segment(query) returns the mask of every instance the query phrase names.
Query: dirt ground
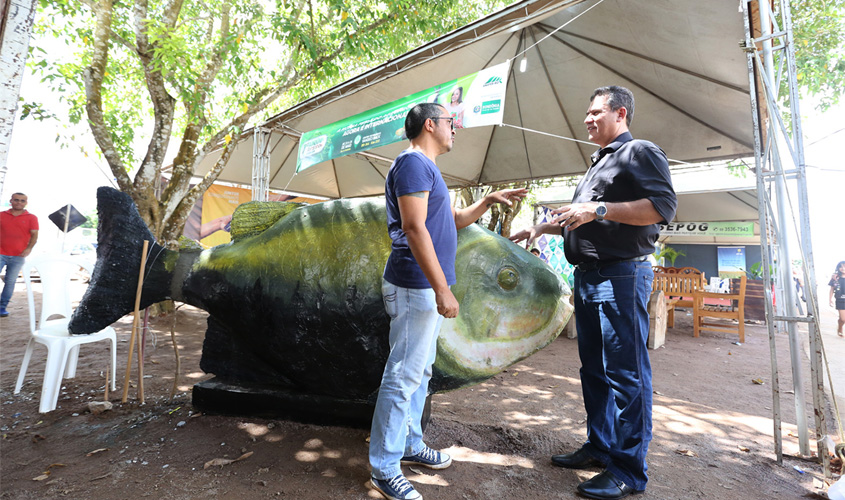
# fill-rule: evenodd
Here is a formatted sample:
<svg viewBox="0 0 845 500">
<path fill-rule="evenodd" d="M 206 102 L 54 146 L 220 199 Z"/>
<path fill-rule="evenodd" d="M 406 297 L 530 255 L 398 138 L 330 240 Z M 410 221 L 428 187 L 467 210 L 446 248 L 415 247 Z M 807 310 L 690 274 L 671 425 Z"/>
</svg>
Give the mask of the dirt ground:
<svg viewBox="0 0 845 500">
<path fill-rule="evenodd" d="M 118 390 L 108 395 L 115 408 L 99 415 L 88 412 L 87 403 L 103 399 L 107 361 L 106 343 L 83 346 L 76 379 L 65 379 L 56 411 L 38 414 L 45 348 L 38 346 L 20 395 L 12 393 L 28 335 L 26 300 L 21 283 L 10 307 L 10 316 L 0 322 L 0 499 L 80 498 L 89 500 L 139 498 L 195 499 L 285 498 L 311 500 L 330 498 L 375 499 L 381 496 L 368 489 L 367 430 L 312 425 L 262 418 L 202 414 L 191 406 L 191 385 L 210 377 L 198 368 L 207 313 L 185 305 L 176 314 L 176 336 L 181 362 L 178 390 L 172 401 L 168 397 L 175 378 L 175 358 L 170 332 L 173 316 L 152 321 L 144 366 L 145 403 L 140 405 L 135 367 L 127 403 L 120 403 L 131 328 L 131 316 L 115 325 L 118 335 Z M 769 345 L 764 325 L 749 326 L 742 346 L 731 335 L 708 333 L 693 339 L 691 317 L 680 311 L 664 346 L 651 352 L 654 376 L 654 438 L 648 454 L 650 481 L 647 491 L 633 499 L 773 499 L 822 498 L 821 466 L 797 456 L 795 409 L 787 343 L 778 342 L 785 459 L 782 466 L 775 463 L 772 416 L 772 393 Z M 576 449 L 585 437 L 576 341 L 562 337 L 543 350 L 475 388 L 435 395 L 426 442 L 453 455 L 454 465 L 441 471 L 405 467 L 405 473 L 427 500 L 577 498 L 575 486 L 599 470 L 571 471 L 551 466 L 550 455 Z M 234 463 L 204 467 L 210 460 L 241 458 Z M 812 426 L 812 399 L 808 397 L 808 417 Z"/>
</svg>

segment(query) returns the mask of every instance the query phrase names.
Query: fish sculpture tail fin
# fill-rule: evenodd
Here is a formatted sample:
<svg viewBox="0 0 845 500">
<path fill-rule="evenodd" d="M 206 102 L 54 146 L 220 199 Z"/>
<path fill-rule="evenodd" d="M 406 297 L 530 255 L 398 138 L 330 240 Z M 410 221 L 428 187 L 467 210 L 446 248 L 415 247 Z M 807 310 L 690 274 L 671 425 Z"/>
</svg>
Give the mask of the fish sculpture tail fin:
<svg viewBox="0 0 845 500">
<path fill-rule="evenodd" d="M 141 217 L 131 197 L 124 193 L 109 187 L 99 187 L 97 193 L 99 222 L 98 229 L 97 261 L 88 287 L 69 324 L 71 334 L 87 334 L 98 331 L 113 323 L 126 314 L 134 310 L 140 264 L 144 240 L 149 241 L 140 306 L 142 308 L 169 298 L 179 299 L 171 294 L 171 284 L 181 252 L 167 250 L 156 242 L 155 238 Z"/>
</svg>

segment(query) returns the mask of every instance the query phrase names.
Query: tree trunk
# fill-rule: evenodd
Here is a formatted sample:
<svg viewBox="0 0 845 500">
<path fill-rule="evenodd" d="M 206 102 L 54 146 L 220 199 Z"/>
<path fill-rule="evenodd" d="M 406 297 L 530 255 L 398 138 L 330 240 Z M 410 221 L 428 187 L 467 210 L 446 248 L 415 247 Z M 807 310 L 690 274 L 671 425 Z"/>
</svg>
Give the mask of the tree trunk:
<svg viewBox="0 0 845 500">
<path fill-rule="evenodd" d="M 487 225 L 487 229 L 494 232 L 500 227 L 502 236 L 506 238 L 510 236 L 514 219 L 522 207 L 522 199 L 514 202 L 510 208 L 504 205 L 495 204 L 489 208 L 490 219 Z M 476 200 L 476 196 L 480 194 L 480 188 L 460 188 L 459 193 L 464 207 L 472 205 Z M 530 181 L 521 186 L 517 184 L 490 186 L 490 191 L 496 191 L 510 188 L 521 187 L 530 188 L 531 184 Z"/>
<path fill-rule="evenodd" d="M 497 227 L 501 216 L 501 213 L 498 204 L 493 204 L 490 209 L 490 220 L 488 224 L 487 229 L 491 231 L 496 232 Z"/>
<path fill-rule="evenodd" d="M 519 214 L 525 199 L 523 199 L 513 201 L 513 205 L 506 210 L 505 211 L 502 218 L 502 224 L 501 235 L 506 238 L 510 237 L 512 229 L 512 225 L 515 217 Z M 530 182 L 526 182 L 524 186 L 526 188 L 530 188 Z"/>
<path fill-rule="evenodd" d="M 1 0 L 3 9 L 0 13 L 0 58 L 0 193 L 3 190 L 7 168 L 6 164 L 16 113 L 21 83 L 27 57 L 31 30 L 36 10 L 36 2 L 32 0 Z"/>
</svg>

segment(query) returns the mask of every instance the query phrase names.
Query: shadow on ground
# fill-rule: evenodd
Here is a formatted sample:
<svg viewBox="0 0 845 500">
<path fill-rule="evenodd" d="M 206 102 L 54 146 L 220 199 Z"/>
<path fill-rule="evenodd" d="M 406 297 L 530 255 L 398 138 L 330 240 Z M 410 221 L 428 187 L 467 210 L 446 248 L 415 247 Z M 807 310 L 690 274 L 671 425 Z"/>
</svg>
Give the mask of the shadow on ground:
<svg viewBox="0 0 845 500">
<path fill-rule="evenodd" d="M 87 402 L 104 399 L 107 348 L 94 344 L 83 350 L 76 379 L 65 380 L 56 412 L 37 414 L 43 364 L 37 350 L 21 394 L 11 394 L 27 338 L 25 296 L 19 292 L 13 300 L 10 317 L 1 320 L 0 353 L 0 499 L 86 498 L 90 500 L 145 497 L 176 499 L 201 498 L 380 498 L 368 488 L 367 431 L 266 419 L 199 414 L 191 405 L 191 385 L 209 377 L 198 369 L 206 318 L 205 312 L 185 306 L 176 314 L 175 336 L 182 362 L 175 397 L 169 399 L 175 376 L 175 357 L 170 334 L 173 316 L 153 321 L 146 346 L 144 404 L 139 403 L 137 381 L 134 368 L 127 403 L 121 403 L 131 317 L 118 322 L 118 392 L 108 396 L 115 409 L 95 416 L 87 411 Z M 763 499 L 813 497 L 819 491 L 821 468 L 813 462 L 787 456 L 782 466 L 774 461 L 771 371 L 767 331 L 763 325 L 749 325 L 743 346 L 729 335 L 707 334 L 693 339 L 690 318 L 681 310 L 664 346 L 651 352 L 654 374 L 654 437 L 649 454 L 650 486 L 640 499 Z M 425 436 L 430 445 L 445 449 L 455 457 L 453 467 L 440 471 L 405 467 L 405 472 L 425 497 L 445 500 L 482 499 L 576 498 L 575 486 L 598 470 L 570 471 L 551 466 L 549 456 L 579 447 L 585 436 L 576 340 L 561 337 L 545 349 L 478 386 L 433 396 L 432 420 Z M 798 454 L 788 348 L 784 339 L 777 344 L 785 453 Z M 224 465 L 204 465 L 216 459 Z"/>
</svg>

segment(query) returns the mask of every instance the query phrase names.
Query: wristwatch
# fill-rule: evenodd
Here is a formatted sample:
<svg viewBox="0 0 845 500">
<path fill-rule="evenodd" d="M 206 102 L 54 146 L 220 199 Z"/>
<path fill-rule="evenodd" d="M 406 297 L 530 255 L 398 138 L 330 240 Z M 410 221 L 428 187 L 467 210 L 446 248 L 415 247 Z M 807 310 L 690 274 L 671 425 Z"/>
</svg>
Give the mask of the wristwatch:
<svg viewBox="0 0 845 500">
<path fill-rule="evenodd" d="M 607 213 L 607 208 L 605 202 L 601 201 L 599 201 L 595 211 L 596 216 L 596 220 L 603 221 Z"/>
</svg>

